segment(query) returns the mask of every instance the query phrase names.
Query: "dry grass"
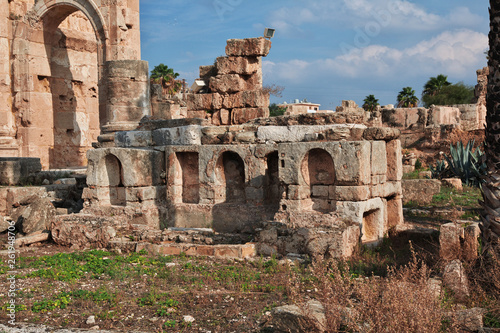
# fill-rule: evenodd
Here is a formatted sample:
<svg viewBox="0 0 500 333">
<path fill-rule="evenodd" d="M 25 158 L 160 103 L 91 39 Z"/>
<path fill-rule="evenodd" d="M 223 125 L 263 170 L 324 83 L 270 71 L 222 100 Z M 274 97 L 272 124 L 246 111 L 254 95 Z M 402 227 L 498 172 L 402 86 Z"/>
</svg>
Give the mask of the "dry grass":
<svg viewBox="0 0 500 333">
<path fill-rule="evenodd" d="M 318 262 L 311 265 L 310 270 L 319 299 L 325 307 L 327 332 L 438 332 L 442 331 L 451 332 L 458 331 L 457 326 L 445 315 L 448 310 L 443 304 L 442 298 L 435 293 L 428 285 L 430 271 L 425 263 L 417 260 L 415 256 L 409 264 L 398 269 L 389 269 L 387 277 L 381 278 L 376 276 L 352 278 L 347 263 L 330 261 L 326 262 Z M 298 303 L 304 302 L 295 280 L 294 284 L 290 286 L 291 292 L 289 296 Z"/>
</svg>

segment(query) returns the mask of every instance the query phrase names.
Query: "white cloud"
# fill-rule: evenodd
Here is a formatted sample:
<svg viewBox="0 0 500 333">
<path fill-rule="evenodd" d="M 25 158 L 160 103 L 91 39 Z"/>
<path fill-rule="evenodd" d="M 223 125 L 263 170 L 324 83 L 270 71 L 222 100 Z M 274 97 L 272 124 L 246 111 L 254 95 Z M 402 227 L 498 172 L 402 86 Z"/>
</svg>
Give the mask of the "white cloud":
<svg viewBox="0 0 500 333">
<path fill-rule="evenodd" d="M 455 77 L 469 77 L 472 72 L 486 64 L 484 52 L 488 45 L 487 35 L 469 30 L 459 30 L 457 31 L 446 31 L 435 37 L 421 42 L 411 47 L 401 50 L 379 45 L 371 45 L 364 48 L 355 49 L 348 53 L 334 58 L 320 59 L 307 62 L 300 60 L 291 60 L 283 63 L 264 61 L 264 72 L 275 80 L 283 80 L 287 82 L 292 82 L 301 78 L 312 77 L 325 77 L 330 76 L 360 79 L 367 77 L 377 77 L 381 79 L 388 79 L 402 77 L 432 76 L 442 73 Z"/>
<path fill-rule="evenodd" d="M 291 6 L 283 7 L 271 13 L 268 19 L 270 25 L 276 27 L 284 35 L 292 37 L 302 36 L 304 30 L 309 28 L 310 24 L 319 24 L 338 29 L 352 29 L 357 28 L 364 29 L 369 26 L 377 23 L 384 33 L 388 34 L 409 31 L 441 31 L 445 29 L 453 29 L 463 27 L 473 27 L 482 23 L 482 18 L 465 7 L 456 7 L 451 9 L 449 13 L 440 15 L 429 11 L 421 5 L 407 0 L 345 0 L 341 1 L 321 0 L 307 1 L 303 6 Z"/>
</svg>

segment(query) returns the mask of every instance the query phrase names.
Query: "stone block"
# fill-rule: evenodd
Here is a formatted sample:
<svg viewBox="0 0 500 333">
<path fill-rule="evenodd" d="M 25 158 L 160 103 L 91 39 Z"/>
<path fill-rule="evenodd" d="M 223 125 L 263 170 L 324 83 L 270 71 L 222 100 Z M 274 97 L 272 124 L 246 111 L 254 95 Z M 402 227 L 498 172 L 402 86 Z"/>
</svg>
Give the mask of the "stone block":
<svg viewBox="0 0 500 333">
<path fill-rule="evenodd" d="M 259 90 L 261 87 L 259 84 L 259 79 L 257 74 L 248 75 L 228 74 L 226 75 L 219 75 L 210 78 L 209 88 L 214 92 L 225 94 L 230 93 L 235 93 L 241 91 Z"/>
<path fill-rule="evenodd" d="M 387 183 L 375 185 L 371 187 L 371 196 L 374 197 L 380 197 L 385 198 L 390 197 L 396 195 L 401 195 L 402 193 L 402 189 L 401 182 L 385 182 Z"/>
<path fill-rule="evenodd" d="M 443 274 L 443 282 L 446 287 L 453 292 L 454 296 L 458 301 L 462 301 L 467 299 L 470 294 L 469 289 L 469 285 L 466 273 L 464 268 L 460 260 L 456 259 L 445 266 Z"/>
<path fill-rule="evenodd" d="M 371 169 L 372 175 L 385 175 L 387 172 L 387 159 L 386 146 L 385 141 L 372 141 L 371 146 L 372 146 L 371 155 Z"/>
<path fill-rule="evenodd" d="M 439 193 L 441 189 L 441 183 L 439 180 L 431 179 L 421 179 L 409 180 L 403 179 L 402 181 L 403 203 L 407 203 L 411 201 L 420 204 L 427 204 L 431 202 L 434 195 Z"/>
<path fill-rule="evenodd" d="M 459 259 L 461 256 L 461 244 L 460 240 L 464 238 L 464 229 L 461 225 L 454 223 L 448 223 L 441 226 L 440 231 L 439 244 L 440 242 L 440 255 L 442 259 L 446 260 L 450 260 Z"/>
<path fill-rule="evenodd" d="M 371 183 L 371 145 L 368 141 L 354 142 L 345 142 L 343 141 L 338 144 L 340 148 L 333 157 L 333 161 L 336 168 L 336 181 L 338 185 L 344 185 L 348 186 L 357 185 L 367 185 Z"/>
<path fill-rule="evenodd" d="M 448 187 L 453 188 L 459 191 L 462 191 L 463 189 L 462 180 L 459 178 L 445 178 L 447 179 L 442 179 L 442 185 Z"/>
<path fill-rule="evenodd" d="M 159 254 L 164 255 L 181 255 L 179 254 L 183 251 L 182 250 L 180 247 L 167 245 L 160 245 L 158 250 Z"/>
<path fill-rule="evenodd" d="M 261 65 L 258 57 L 218 57 L 217 60 L 217 75 L 233 74 L 248 75 L 256 73 L 260 68 Z"/>
<path fill-rule="evenodd" d="M 147 147 L 153 144 L 152 133 L 149 131 L 124 131 L 120 132 L 115 132 L 115 143 L 117 147 Z"/>
<path fill-rule="evenodd" d="M 395 227 L 404 223 L 402 196 L 401 195 L 397 195 L 387 199 L 387 229 Z"/>
<path fill-rule="evenodd" d="M 16 185 L 31 174 L 41 171 L 42 167 L 40 160 L 40 158 L 31 158 L 23 157 L 25 158 L 11 157 L 0 157 L 0 185 Z"/>
<path fill-rule="evenodd" d="M 212 105 L 213 99 L 214 98 L 213 94 L 187 94 L 186 99 L 186 105 L 188 110 L 191 111 L 201 111 L 199 110 L 207 111 L 212 109 Z"/>
<path fill-rule="evenodd" d="M 87 179 L 88 186 L 117 186 L 120 184 L 126 187 L 133 186 L 139 187 L 161 185 L 162 181 L 161 174 L 165 171 L 164 153 L 159 151 L 129 148 L 105 148 L 103 149 L 88 150 L 87 155 L 88 160 Z"/>
<path fill-rule="evenodd" d="M 288 199 L 293 200 L 301 200 L 306 199 L 310 197 L 310 190 L 309 186 L 294 185 L 290 185 L 289 184 L 287 193 Z"/>
<path fill-rule="evenodd" d="M 257 37 L 259 38 L 237 39 L 231 39 L 227 40 L 226 51 L 226 56 L 251 56 L 255 57 L 260 56 L 267 56 L 271 48 L 271 41 L 266 39 L 263 37 Z"/>
<path fill-rule="evenodd" d="M 328 198 L 329 194 L 329 186 L 314 185 L 316 186 L 312 186 L 312 196 L 315 197 L 323 197 Z"/>
<path fill-rule="evenodd" d="M 370 190 L 369 186 L 336 186 L 332 188 L 336 189 L 335 190 L 333 199 L 340 201 L 364 201 L 370 199 Z"/>
<path fill-rule="evenodd" d="M 169 128 L 163 128 L 155 130 L 152 133 L 153 144 L 156 146 L 179 145 L 201 145 L 201 127 L 196 125 L 188 125 L 190 126 L 185 126 Z"/>
<path fill-rule="evenodd" d="M 268 117 L 269 115 L 269 109 L 267 108 L 236 108 L 232 110 L 231 116 L 232 120 L 232 124 L 243 124 L 253 119 L 257 118 Z"/>
<path fill-rule="evenodd" d="M 237 108 L 263 108 L 268 107 L 269 103 L 269 94 L 261 90 L 256 90 L 252 91 L 244 91 L 224 96 L 222 103 L 222 108 L 230 109 Z"/>
<path fill-rule="evenodd" d="M 376 140 L 381 140 L 390 141 L 398 139 L 401 133 L 399 129 L 387 127 L 371 127 L 366 129 L 363 133 L 363 137 L 364 139 L 369 141 Z"/>
<path fill-rule="evenodd" d="M 214 65 L 210 65 L 206 66 L 200 66 L 199 68 L 199 72 L 200 78 L 204 79 L 205 80 L 213 76 L 216 76 L 217 74 L 217 67 Z"/>
<path fill-rule="evenodd" d="M 239 246 L 231 245 L 219 245 L 215 247 L 214 255 L 215 257 L 224 258 L 241 258 L 241 249 Z"/>
</svg>

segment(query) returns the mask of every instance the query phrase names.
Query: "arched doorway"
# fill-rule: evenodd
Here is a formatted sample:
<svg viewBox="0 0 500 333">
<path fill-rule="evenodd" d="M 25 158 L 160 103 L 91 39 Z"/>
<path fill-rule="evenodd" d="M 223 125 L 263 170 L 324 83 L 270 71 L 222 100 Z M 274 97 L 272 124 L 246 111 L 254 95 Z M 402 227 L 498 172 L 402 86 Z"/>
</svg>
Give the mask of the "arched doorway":
<svg viewBox="0 0 500 333">
<path fill-rule="evenodd" d="M 13 44 L 14 62 L 13 71 L 15 82 L 15 107 L 22 118 L 17 135 L 22 143 L 22 156 L 33 156 L 40 157 L 44 169 L 73 167 L 86 165 L 86 151 L 90 149 L 100 133 L 100 125 L 103 120 L 105 107 L 102 102 L 102 67 L 105 56 L 106 38 L 101 18 L 97 10 L 87 1 L 72 0 L 63 3 L 53 1 L 36 3 L 31 14 L 33 26 L 17 32 Z"/>
</svg>

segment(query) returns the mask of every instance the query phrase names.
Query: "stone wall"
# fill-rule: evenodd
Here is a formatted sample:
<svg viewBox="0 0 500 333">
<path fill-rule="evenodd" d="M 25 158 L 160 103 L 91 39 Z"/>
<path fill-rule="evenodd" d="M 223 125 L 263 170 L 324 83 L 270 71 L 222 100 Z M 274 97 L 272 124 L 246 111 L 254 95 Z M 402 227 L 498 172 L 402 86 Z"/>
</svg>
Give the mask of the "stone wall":
<svg viewBox="0 0 500 333">
<path fill-rule="evenodd" d="M 99 1 L 91 2 L 81 0 L 51 1 L 12 0 L 0 2 L 0 100 L 0 156 L 39 157 L 44 168 L 61 168 L 71 166 L 81 166 L 86 164 L 86 153 L 101 131 L 101 127 L 109 122 L 104 96 L 106 87 L 103 68 L 106 61 L 129 59 L 135 60 L 140 59 L 139 0 L 110 2 Z"/>
<path fill-rule="evenodd" d="M 248 123 L 244 125 L 216 126 L 177 120 L 152 123 L 139 131 L 115 133 L 114 148 L 102 148 L 89 151 L 88 187 L 84 194 L 86 201 L 85 212 L 95 214 L 120 210 L 131 224 L 139 225 L 133 217 L 139 207 L 143 208 L 140 216 L 149 222 L 142 224 L 150 228 L 181 227 L 211 228 L 219 232 L 252 232 L 264 221 L 275 220 L 293 227 L 310 227 L 317 226 L 333 228 L 359 226 L 362 235 L 361 239 L 366 243 L 378 242 L 390 227 L 402 223 L 401 183 L 402 173 L 401 145 L 398 139 L 399 131 L 386 128 L 369 128 L 361 124 L 325 124 L 326 117 L 315 117 L 317 122 L 323 121 L 323 125 L 265 126 Z M 340 113 L 330 120 L 342 117 Z M 149 215 L 144 208 L 151 208 Z"/>
<path fill-rule="evenodd" d="M 269 94 L 262 89 L 262 57 L 268 56 L 271 46 L 271 41 L 262 37 L 245 39 L 231 39 L 227 41 L 226 56 L 216 58 L 214 65 L 200 67 L 200 80 L 204 86 L 198 92 L 192 92 L 182 96 L 182 100 L 176 99 L 166 101 L 153 99 L 152 106 L 154 119 L 161 119 L 197 118 L 206 119 L 214 125 L 223 125 L 242 124 L 255 118 L 268 117 L 269 113 Z"/>
</svg>

